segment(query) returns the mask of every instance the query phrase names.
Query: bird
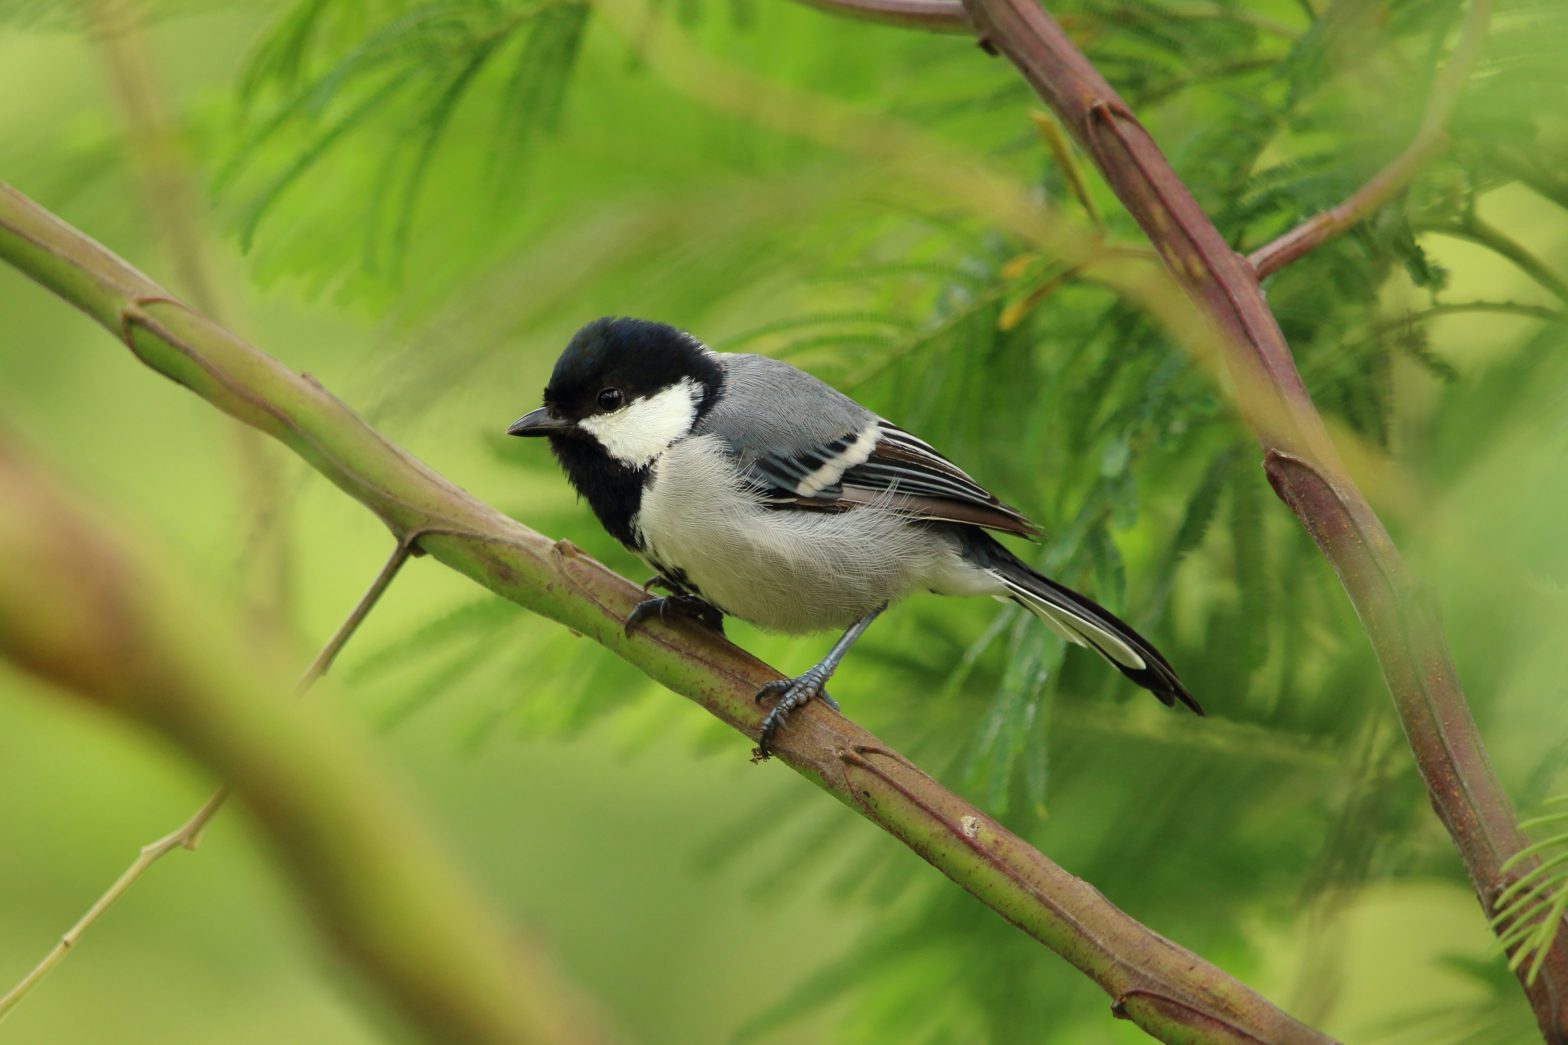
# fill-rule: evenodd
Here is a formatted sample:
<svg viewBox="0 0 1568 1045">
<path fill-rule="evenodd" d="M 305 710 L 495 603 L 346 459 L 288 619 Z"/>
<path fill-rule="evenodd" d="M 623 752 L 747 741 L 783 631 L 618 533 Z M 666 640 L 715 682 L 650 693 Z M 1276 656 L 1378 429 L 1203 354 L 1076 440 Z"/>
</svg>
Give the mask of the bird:
<svg viewBox="0 0 1568 1045">
<path fill-rule="evenodd" d="M 824 688 L 848 651 L 884 609 L 912 594 L 927 591 L 946 596 L 989 596 L 1019 604 L 1068 642 L 1090 649 L 1169 707 L 1180 703 L 1201 716 L 1203 711 L 1159 650 L 1109 610 L 1032 569 L 993 535 L 1039 539 L 1041 530 L 926 442 L 797 367 L 766 356 L 715 351 L 692 334 L 660 322 L 611 315 L 589 322 L 574 334 L 556 362 L 539 406 L 510 424 L 507 435 L 545 438 L 566 477 L 607 532 L 656 571 L 626 623 L 628 634 L 650 618 L 678 611 L 722 632 L 726 615 L 779 633 L 843 632 L 824 657 L 801 675 L 768 682 L 756 697 L 772 703 L 760 726 L 755 757 L 765 760 L 789 714 L 815 698 L 838 710 Z M 651 596 L 655 584 L 671 594 Z"/>
</svg>

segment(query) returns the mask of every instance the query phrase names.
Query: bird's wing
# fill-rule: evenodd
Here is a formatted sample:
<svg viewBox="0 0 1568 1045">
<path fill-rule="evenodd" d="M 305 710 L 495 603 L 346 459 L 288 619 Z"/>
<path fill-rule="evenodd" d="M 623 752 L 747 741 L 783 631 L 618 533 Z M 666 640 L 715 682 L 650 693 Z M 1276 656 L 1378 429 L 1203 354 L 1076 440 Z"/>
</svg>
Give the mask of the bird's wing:
<svg viewBox="0 0 1568 1045">
<path fill-rule="evenodd" d="M 922 519 L 970 524 L 1005 533 L 1037 538 L 1040 532 L 1023 514 L 1001 502 L 928 444 L 885 420 L 873 418 L 863 427 L 818 444 L 759 456 L 745 469 L 750 484 L 771 503 L 786 507 L 841 511 L 858 505 L 880 504 Z"/>
<path fill-rule="evenodd" d="M 879 417 L 816 378 L 781 361 L 751 355 L 725 354 L 726 394 L 696 429 L 724 439 L 751 487 L 768 502 L 783 508 L 839 511 L 866 504 L 881 504 L 917 518 L 969 524 L 1000 532 L 1035 537 L 1040 533 L 1021 513 L 1001 502 L 928 444 Z"/>
</svg>

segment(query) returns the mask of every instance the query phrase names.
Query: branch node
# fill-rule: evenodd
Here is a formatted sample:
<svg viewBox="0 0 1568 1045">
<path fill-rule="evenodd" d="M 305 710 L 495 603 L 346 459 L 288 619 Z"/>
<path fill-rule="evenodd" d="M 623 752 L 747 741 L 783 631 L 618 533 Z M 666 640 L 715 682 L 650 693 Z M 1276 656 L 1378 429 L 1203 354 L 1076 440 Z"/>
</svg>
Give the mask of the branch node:
<svg viewBox="0 0 1568 1045">
<path fill-rule="evenodd" d="M 841 760 L 848 762 L 857 761 L 864 765 L 869 765 L 869 760 L 866 756 L 881 756 L 893 761 L 906 768 L 918 771 L 917 767 L 906 758 L 897 752 L 882 746 L 875 745 L 855 744 L 848 751 L 840 755 Z"/>
<path fill-rule="evenodd" d="M 573 562 L 594 562 L 581 548 L 566 539 L 559 539 L 551 545 L 550 554 L 555 564 L 557 574 L 563 578 L 573 591 L 589 599 L 603 611 L 612 616 L 622 616 L 603 604 L 595 594 L 585 589 L 576 576 L 572 567 Z"/>
<path fill-rule="evenodd" d="M 589 558 L 583 550 L 568 539 L 561 538 L 554 542 L 552 546 L 552 553 L 563 558 L 582 559 Z"/>
<path fill-rule="evenodd" d="M 1140 122 L 1124 102 L 1115 97 L 1100 97 L 1089 102 L 1086 109 L 1087 124 L 1091 127 L 1096 122 L 1102 123 L 1120 136 L 1117 120 L 1123 120 L 1141 127 Z"/>
<path fill-rule="evenodd" d="M 145 310 L 147 306 L 159 303 L 167 304 L 182 308 L 188 308 L 184 303 L 167 294 L 151 294 L 133 296 L 119 310 L 119 336 L 123 343 L 139 358 L 132 336 L 132 327 L 150 318 Z"/>
</svg>

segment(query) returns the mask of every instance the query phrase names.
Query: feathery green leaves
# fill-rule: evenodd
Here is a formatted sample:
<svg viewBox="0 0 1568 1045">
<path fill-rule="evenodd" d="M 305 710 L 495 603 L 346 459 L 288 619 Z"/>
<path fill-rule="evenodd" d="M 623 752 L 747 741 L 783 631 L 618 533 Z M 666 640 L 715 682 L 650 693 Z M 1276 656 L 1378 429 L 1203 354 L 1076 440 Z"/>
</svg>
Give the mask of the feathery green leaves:
<svg viewBox="0 0 1568 1045">
<path fill-rule="evenodd" d="M 1499 944 L 1507 954 L 1510 971 L 1526 967 L 1526 980 L 1534 980 L 1553 940 L 1562 929 L 1568 906 L 1568 807 L 1524 821 L 1522 825 L 1526 830 L 1546 828 L 1553 833 L 1511 856 L 1502 867 L 1506 873 L 1529 861 L 1535 866 L 1517 875 L 1496 899 L 1492 924 L 1501 929 Z M 1568 806 L 1568 794 L 1548 800 L 1549 805 Z"/>
</svg>

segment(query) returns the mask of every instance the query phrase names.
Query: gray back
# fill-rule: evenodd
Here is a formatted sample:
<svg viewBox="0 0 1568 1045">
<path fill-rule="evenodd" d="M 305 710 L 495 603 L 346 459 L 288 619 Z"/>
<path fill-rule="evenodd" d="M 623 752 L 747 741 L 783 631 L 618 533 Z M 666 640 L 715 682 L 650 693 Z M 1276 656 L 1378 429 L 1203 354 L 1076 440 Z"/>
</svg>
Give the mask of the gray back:
<svg viewBox="0 0 1568 1045">
<path fill-rule="evenodd" d="M 718 403 L 693 429 L 696 434 L 713 433 L 728 442 L 741 462 L 747 465 L 766 455 L 786 456 L 806 451 L 844 435 L 861 431 L 876 415 L 813 376 L 783 362 L 758 355 L 718 353 L 726 372 L 725 392 Z"/>
</svg>

